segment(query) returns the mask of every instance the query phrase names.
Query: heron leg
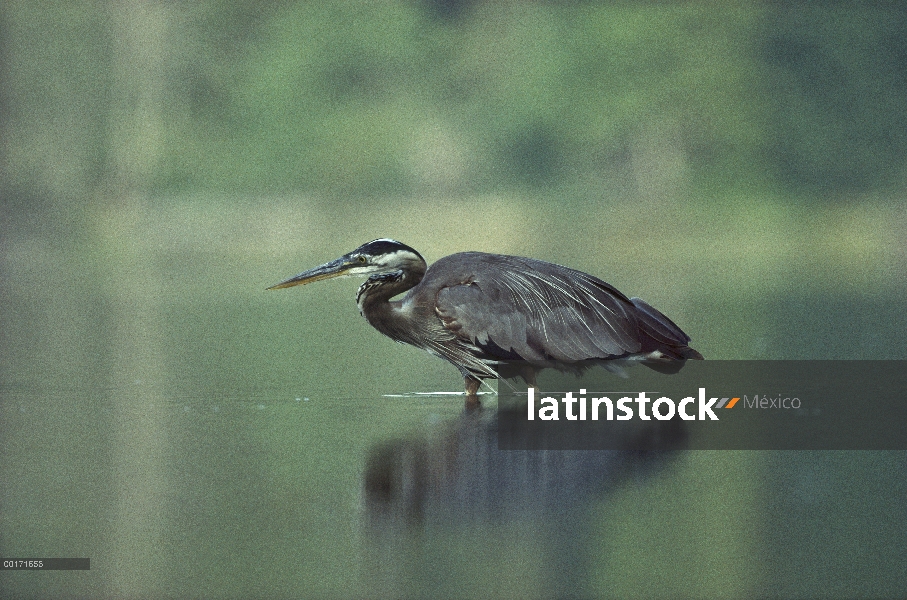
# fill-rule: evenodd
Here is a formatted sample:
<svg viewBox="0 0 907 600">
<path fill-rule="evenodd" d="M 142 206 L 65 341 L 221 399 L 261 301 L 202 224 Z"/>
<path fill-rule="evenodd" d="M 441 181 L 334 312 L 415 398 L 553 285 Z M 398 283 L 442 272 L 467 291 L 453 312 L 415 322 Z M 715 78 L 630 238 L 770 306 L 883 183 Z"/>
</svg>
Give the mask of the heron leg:
<svg viewBox="0 0 907 600">
<path fill-rule="evenodd" d="M 478 397 L 477 393 L 481 383 L 480 379 L 470 376 L 465 376 L 465 391 L 466 393 L 465 406 L 468 411 L 474 410 L 481 407 L 481 403 Z"/>
</svg>

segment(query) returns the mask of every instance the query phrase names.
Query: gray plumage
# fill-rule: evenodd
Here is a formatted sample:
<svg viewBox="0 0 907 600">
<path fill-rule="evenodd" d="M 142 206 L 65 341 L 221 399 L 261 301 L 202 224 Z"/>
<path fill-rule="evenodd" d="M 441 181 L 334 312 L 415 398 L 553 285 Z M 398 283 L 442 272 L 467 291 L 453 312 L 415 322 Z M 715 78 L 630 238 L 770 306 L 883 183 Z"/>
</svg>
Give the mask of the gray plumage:
<svg viewBox="0 0 907 600">
<path fill-rule="evenodd" d="M 685 359 L 701 359 L 702 355 L 688 346 L 691 338 L 663 314 L 639 298 L 629 298 L 605 282 L 589 274 L 555 264 L 529 258 L 467 251 L 441 258 L 428 268 L 422 256 L 409 246 L 393 240 L 375 240 L 334 261 L 305 272 L 269 288 L 278 289 L 336 276 L 369 275 L 356 296 L 360 312 L 378 331 L 397 341 L 419 347 L 454 364 L 466 379 L 467 393 L 475 394 L 480 379 L 497 377 L 505 367 L 516 367 L 526 373 L 542 367 L 580 369 L 591 364 L 621 358 L 637 357 L 653 368 L 669 371 L 679 369 Z M 401 300 L 389 300 L 406 291 Z"/>
</svg>

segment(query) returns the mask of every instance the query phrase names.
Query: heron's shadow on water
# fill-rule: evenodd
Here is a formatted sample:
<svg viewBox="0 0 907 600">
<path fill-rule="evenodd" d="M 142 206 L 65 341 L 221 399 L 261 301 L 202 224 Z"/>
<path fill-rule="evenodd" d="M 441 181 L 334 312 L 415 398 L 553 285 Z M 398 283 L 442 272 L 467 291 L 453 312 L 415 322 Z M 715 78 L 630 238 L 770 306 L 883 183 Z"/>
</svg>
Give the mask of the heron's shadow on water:
<svg viewBox="0 0 907 600">
<path fill-rule="evenodd" d="M 480 560 L 468 552 L 495 552 L 494 532 L 507 528 L 530 533 L 528 542 L 542 555 L 531 565 L 514 565 L 513 569 L 527 569 L 534 572 L 500 574 L 520 580 L 529 577 L 538 584 L 532 592 L 542 596 L 589 596 L 595 525 L 590 508 L 628 480 L 644 484 L 654 473 L 667 468 L 686 444 L 681 421 L 657 421 L 628 435 L 610 450 L 499 450 L 499 438 L 504 421 L 510 429 L 519 419 L 508 418 L 506 411 L 519 410 L 525 422 L 525 408 L 484 408 L 477 410 L 464 409 L 460 415 L 439 427 L 436 435 L 417 434 L 376 444 L 367 455 L 363 478 L 367 574 L 371 590 L 407 597 L 457 593 Z M 603 422 L 601 435 L 614 435 L 613 423 Z M 466 549 L 466 554 L 448 548 L 451 538 Z M 461 564 L 474 559 L 477 564 Z"/>
</svg>

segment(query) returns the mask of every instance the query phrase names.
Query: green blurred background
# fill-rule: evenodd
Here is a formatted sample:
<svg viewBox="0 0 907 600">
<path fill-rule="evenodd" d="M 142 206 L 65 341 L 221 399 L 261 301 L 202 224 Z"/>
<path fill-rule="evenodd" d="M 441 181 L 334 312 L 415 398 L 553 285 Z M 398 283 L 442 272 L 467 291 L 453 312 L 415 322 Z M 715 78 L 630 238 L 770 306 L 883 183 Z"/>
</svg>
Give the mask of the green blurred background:
<svg viewBox="0 0 907 600">
<path fill-rule="evenodd" d="M 456 251 L 477 250 L 533 256 L 587 271 L 657 306 L 687 331 L 707 359 L 906 359 L 907 292 L 907 9 L 897 4 L 808 6 L 800 2 L 681 3 L 457 0 L 357 2 L 4 2 L 0 8 L 0 376 L 3 477 L 0 555 L 91 555 L 89 574 L 0 574 L 10 598 L 38 592 L 108 596 L 368 596 L 368 578 L 346 574 L 358 558 L 355 502 L 364 454 L 371 443 L 458 413 L 458 402 L 383 398 L 382 394 L 460 389 L 462 382 L 451 366 L 378 336 L 356 314 L 353 283 L 335 282 L 284 292 L 263 292 L 271 284 L 380 236 L 400 239 L 433 260 Z M 893 595 L 904 531 L 904 486 L 891 481 L 904 455 L 840 455 L 782 460 L 755 453 L 696 453 L 650 489 L 630 489 L 602 501 L 592 527 L 602 548 L 590 592 L 623 595 Z M 467 595 L 528 596 L 533 577 L 500 581 L 502 566 L 460 576 Z M 784 521 L 773 516 L 791 497 L 815 508 Z M 655 529 L 651 515 L 669 513 L 674 520 Z M 240 569 L 249 555 L 262 560 L 256 571 Z M 898 527 L 878 532 L 883 516 Z M 854 560 L 869 546 L 874 561 Z"/>
</svg>

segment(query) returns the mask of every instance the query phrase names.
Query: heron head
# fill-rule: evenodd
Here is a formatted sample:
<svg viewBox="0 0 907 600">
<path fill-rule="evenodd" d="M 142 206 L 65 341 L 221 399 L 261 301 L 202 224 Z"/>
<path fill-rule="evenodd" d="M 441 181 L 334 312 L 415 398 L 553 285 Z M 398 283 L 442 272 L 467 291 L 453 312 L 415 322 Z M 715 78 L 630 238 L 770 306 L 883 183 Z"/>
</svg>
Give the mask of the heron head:
<svg viewBox="0 0 907 600">
<path fill-rule="evenodd" d="M 422 256 L 414 249 L 397 241 L 389 239 L 378 239 L 367 243 L 352 251 L 334 260 L 299 274 L 266 289 L 281 289 L 325 279 L 339 277 L 364 276 L 401 271 L 405 274 L 418 273 L 420 280 L 426 268 L 426 264 Z"/>
</svg>

